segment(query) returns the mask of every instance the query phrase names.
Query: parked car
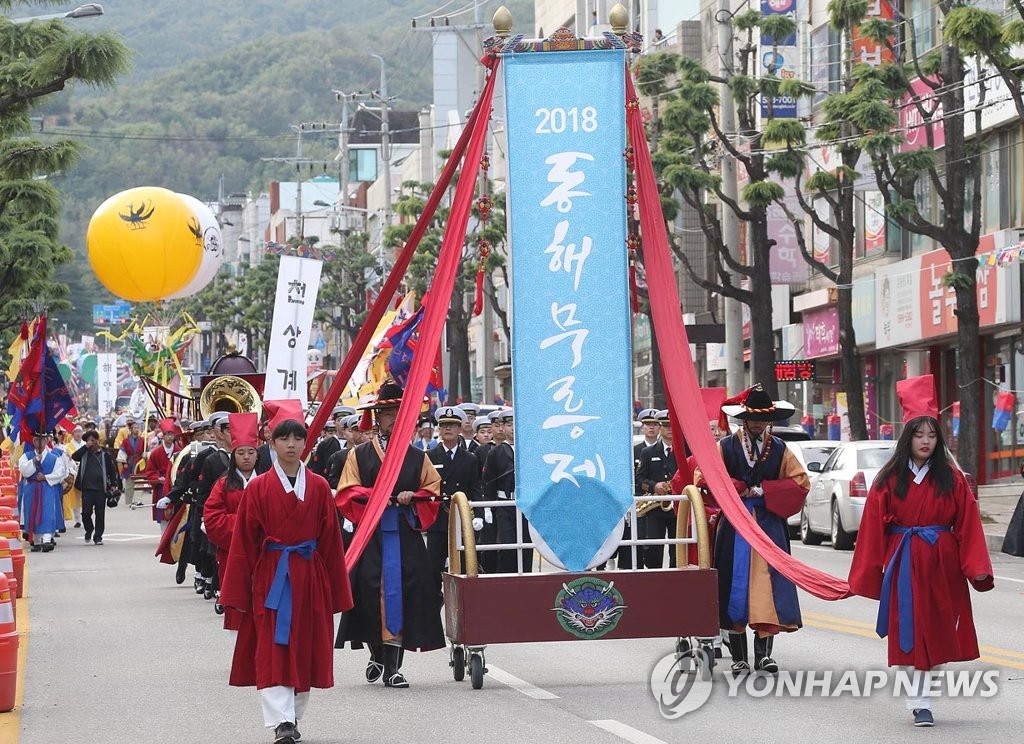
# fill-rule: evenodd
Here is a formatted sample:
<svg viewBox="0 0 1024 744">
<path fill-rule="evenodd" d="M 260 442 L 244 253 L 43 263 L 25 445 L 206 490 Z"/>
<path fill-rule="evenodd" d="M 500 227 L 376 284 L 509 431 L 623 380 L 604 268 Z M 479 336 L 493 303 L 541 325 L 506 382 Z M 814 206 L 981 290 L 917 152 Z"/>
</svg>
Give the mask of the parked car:
<svg viewBox="0 0 1024 744">
<path fill-rule="evenodd" d="M 802 441 L 786 441 L 786 446 L 794 455 L 807 471 L 812 485 L 818 474 L 829 457 L 842 442 L 834 440 L 806 440 Z M 789 517 L 787 521 L 791 538 L 795 538 L 799 536 L 802 514 L 799 512 Z"/>
<path fill-rule="evenodd" d="M 825 537 L 830 537 L 834 550 L 851 550 L 860 524 L 867 495 L 876 474 L 892 455 L 896 442 L 889 440 L 866 440 L 842 444 L 831 454 L 812 484 L 801 513 L 800 536 L 803 543 L 811 545 L 820 544 Z"/>
</svg>

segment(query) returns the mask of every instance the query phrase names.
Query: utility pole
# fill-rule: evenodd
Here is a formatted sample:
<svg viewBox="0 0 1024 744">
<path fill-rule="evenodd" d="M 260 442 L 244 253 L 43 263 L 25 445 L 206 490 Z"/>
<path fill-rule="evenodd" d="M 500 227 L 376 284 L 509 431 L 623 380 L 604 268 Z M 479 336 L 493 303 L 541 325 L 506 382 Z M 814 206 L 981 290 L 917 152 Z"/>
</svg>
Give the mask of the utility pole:
<svg viewBox="0 0 1024 744">
<path fill-rule="evenodd" d="M 295 210 L 296 222 L 296 233 L 300 240 L 304 240 L 302 200 L 302 166 L 319 166 L 326 167 L 336 165 L 336 161 L 327 161 L 305 158 L 302 153 L 303 149 L 302 145 L 304 132 L 325 132 L 334 130 L 335 125 L 322 122 L 304 122 L 290 127 L 297 133 L 297 141 L 296 156 L 291 158 L 281 157 L 265 157 L 260 160 L 264 162 L 275 162 L 295 165 L 297 182 Z"/>
<path fill-rule="evenodd" d="M 381 135 L 381 155 L 383 163 L 384 194 L 384 212 L 381 239 L 383 246 L 384 231 L 391 221 L 392 203 L 392 193 L 390 164 L 391 156 L 389 122 L 389 112 L 390 104 L 387 92 L 387 84 L 384 58 L 379 55 L 371 54 L 370 56 L 378 60 L 381 66 L 380 83 L 380 89 L 377 94 L 380 101 Z"/>
<path fill-rule="evenodd" d="M 736 299 L 725 297 L 726 384 L 729 395 L 735 395 L 745 388 L 741 303 Z M 718 26 L 718 50 L 720 61 L 720 73 L 727 81 L 732 76 L 734 60 L 733 52 L 732 11 L 730 0 L 718 0 L 716 19 Z M 739 219 L 728 204 L 722 203 L 721 208 L 722 238 L 726 248 L 738 258 L 739 240 Z M 733 137 L 736 131 L 734 102 L 729 84 L 722 84 L 720 92 L 720 124 L 725 137 Z M 722 192 L 728 199 L 737 200 L 736 161 L 726 148 L 722 148 Z M 732 272 L 733 282 L 738 283 L 741 277 L 738 273 Z"/>
</svg>

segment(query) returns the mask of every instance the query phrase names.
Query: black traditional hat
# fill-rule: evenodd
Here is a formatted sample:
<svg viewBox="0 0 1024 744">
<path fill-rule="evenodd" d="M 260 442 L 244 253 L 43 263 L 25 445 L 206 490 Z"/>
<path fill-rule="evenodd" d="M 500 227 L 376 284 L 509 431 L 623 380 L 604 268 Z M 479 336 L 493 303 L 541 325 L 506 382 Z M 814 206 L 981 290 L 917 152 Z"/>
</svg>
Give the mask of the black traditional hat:
<svg viewBox="0 0 1024 744">
<path fill-rule="evenodd" d="M 727 416 L 748 421 L 772 422 L 790 419 L 795 414 L 795 406 L 785 401 L 773 401 L 759 382 L 758 383 L 739 395 L 726 401 L 722 406 L 722 410 Z"/>
<path fill-rule="evenodd" d="M 386 381 L 380 387 L 374 400 L 359 407 L 362 410 L 378 410 L 399 407 L 401 403 L 403 394 L 403 389 L 396 383 L 392 381 Z"/>
</svg>

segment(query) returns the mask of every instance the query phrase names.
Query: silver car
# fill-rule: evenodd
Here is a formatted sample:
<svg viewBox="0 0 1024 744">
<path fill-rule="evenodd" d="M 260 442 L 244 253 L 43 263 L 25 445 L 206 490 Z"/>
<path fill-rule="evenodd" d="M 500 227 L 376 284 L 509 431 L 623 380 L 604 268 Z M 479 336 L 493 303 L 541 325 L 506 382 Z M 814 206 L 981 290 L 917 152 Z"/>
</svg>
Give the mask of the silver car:
<svg viewBox="0 0 1024 744">
<path fill-rule="evenodd" d="M 852 550 L 862 517 L 867 494 L 878 471 L 892 456 L 896 442 L 888 440 L 867 440 L 842 444 L 829 457 L 812 483 L 800 516 L 800 536 L 803 543 L 811 545 L 820 544 L 825 537 L 829 537 L 835 550 Z"/>
<path fill-rule="evenodd" d="M 806 441 L 786 441 L 787 448 L 791 451 L 807 472 L 812 485 L 818 474 L 831 454 L 841 445 L 841 441 L 831 440 L 808 440 Z M 802 514 L 798 512 L 787 519 L 790 534 L 792 538 L 798 537 Z"/>
</svg>

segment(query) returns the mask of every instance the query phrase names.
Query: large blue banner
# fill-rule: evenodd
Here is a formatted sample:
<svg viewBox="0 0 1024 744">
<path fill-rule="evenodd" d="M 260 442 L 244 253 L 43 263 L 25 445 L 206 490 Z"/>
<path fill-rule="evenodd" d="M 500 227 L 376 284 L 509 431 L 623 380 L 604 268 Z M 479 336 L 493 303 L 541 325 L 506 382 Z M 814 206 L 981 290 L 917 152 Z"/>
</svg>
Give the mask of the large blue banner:
<svg viewBox="0 0 1024 744">
<path fill-rule="evenodd" d="M 512 274 L 512 358 L 515 414 L 516 499 L 553 558 L 570 570 L 580 571 L 605 552 L 633 498 L 631 401 L 632 384 L 626 239 L 625 162 L 624 51 L 617 50 L 512 54 L 504 57 L 509 151 L 509 210 Z"/>
</svg>

